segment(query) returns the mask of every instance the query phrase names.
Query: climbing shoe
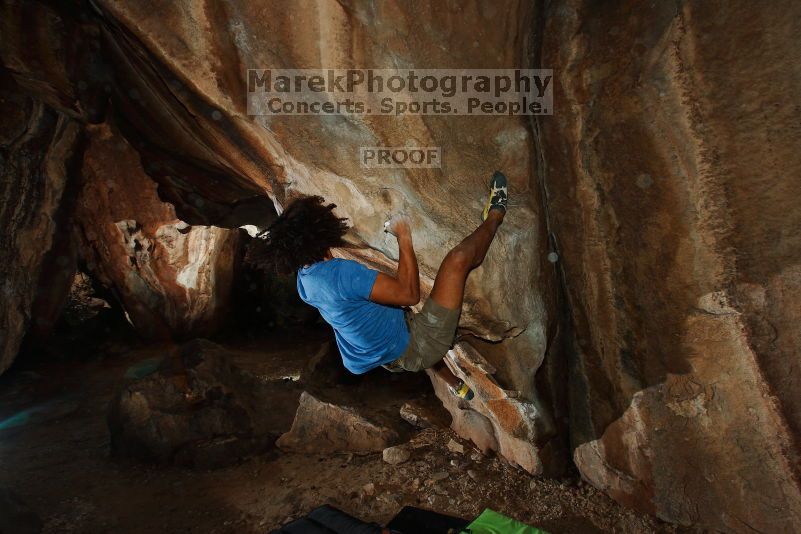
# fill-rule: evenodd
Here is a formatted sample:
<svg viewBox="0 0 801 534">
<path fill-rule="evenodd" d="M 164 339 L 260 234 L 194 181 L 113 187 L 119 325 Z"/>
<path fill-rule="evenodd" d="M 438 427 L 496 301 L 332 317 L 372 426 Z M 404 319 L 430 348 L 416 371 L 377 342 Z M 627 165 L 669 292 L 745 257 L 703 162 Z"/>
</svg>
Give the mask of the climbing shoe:
<svg viewBox="0 0 801 534">
<path fill-rule="evenodd" d="M 507 179 L 505 175 L 499 171 L 495 171 L 490 181 L 490 188 L 488 200 L 482 216 L 482 220 L 487 220 L 490 210 L 495 209 L 500 209 L 506 212 L 507 206 L 508 191 L 507 186 Z"/>
<path fill-rule="evenodd" d="M 461 379 L 456 385 L 450 387 L 452 393 L 456 396 L 465 400 L 470 401 L 474 396 L 473 392 Z"/>
</svg>

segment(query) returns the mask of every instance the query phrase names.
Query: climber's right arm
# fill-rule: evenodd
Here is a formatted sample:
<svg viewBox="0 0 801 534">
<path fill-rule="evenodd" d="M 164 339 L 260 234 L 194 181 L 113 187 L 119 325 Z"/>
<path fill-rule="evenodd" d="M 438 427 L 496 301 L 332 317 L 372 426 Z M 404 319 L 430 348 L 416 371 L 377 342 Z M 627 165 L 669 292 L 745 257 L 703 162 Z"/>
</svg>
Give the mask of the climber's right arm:
<svg viewBox="0 0 801 534">
<path fill-rule="evenodd" d="M 381 304 L 396 306 L 411 306 L 417 304 L 420 299 L 420 287 L 418 266 L 414 250 L 411 231 L 406 220 L 401 220 L 395 223 L 391 231 L 398 238 L 399 252 L 399 263 L 396 277 L 382 273 L 378 274 L 370 295 L 370 300 Z"/>
</svg>

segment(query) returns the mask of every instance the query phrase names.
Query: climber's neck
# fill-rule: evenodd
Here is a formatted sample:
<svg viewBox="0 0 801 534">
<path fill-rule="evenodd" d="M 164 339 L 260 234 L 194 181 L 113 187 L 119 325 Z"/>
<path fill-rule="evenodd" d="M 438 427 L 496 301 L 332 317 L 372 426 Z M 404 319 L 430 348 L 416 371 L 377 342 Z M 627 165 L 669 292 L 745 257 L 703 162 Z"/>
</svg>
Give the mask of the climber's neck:
<svg viewBox="0 0 801 534">
<path fill-rule="evenodd" d="M 330 248 L 324 255 L 323 259 L 319 262 L 326 261 L 327 261 L 334 258 L 333 254 L 332 253 Z M 307 268 L 311 266 L 313 264 L 307 264 L 302 267 Z"/>
</svg>

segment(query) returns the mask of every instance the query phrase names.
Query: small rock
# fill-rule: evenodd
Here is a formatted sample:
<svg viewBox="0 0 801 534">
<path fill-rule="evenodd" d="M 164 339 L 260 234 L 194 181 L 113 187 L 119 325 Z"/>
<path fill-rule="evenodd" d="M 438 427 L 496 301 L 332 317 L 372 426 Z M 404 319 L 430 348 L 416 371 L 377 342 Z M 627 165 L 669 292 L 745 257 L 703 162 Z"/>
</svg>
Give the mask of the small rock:
<svg viewBox="0 0 801 534">
<path fill-rule="evenodd" d="M 373 496 L 375 493 L 375 484 L 373 483 L 369 483 L 364 485 L 362 489 L 365 496 Z"/>
<path fill-rule="evenodd" d="M 431 479 L 435 482 L 437 482 L 445 479 L 449 477 L 449 474 L 445 471 L 440 471 L 433 474 L 432 473 Z"/>
<path fill-rule="evenodd" d="M 383 460 L 387 463 L 393 465 L 397 465 L 408 461 L 411 455 L 408 449 L 402 446 L 387 447 L 383 451 Z"/>
<path fill-rule="evenodd" d="M 435 510 L 441 510 L 445 508 L 448 503 L 447 498 L 441 495 L 434 494 L 429 496 L 427 500 L 430 506 Z"/>
<path fill-rule="evenodd" d="M 397 495 L 393 494 L 388 494 L 380 496 L 379 495 L 378 499 L 381 500 L 394 507 L 398 505 L 400 501 L 400 499 Z"/>
<path fill-rule="evenodd" d="M 474 480 L 478 480 L 478 476 L 477 472 L 471 469 L 468 469 L 467 472 L 468 476 L 472 479 Z"/>
<path fill-rule="evenodd" d="M 452 439 L 451 438 L 447 444 L 447 447 L 450 451 L 455 453 L 464 454 L 465 448 L 464 450 L 464 446 L 460 443 Z"/>
<path fill-rule="evenodd" d="M 482 461 L 484 457 L 480 452 L 476 451 L 471 454 L 471 459 L 475 462 L 480 462 Z"/>
</svg>

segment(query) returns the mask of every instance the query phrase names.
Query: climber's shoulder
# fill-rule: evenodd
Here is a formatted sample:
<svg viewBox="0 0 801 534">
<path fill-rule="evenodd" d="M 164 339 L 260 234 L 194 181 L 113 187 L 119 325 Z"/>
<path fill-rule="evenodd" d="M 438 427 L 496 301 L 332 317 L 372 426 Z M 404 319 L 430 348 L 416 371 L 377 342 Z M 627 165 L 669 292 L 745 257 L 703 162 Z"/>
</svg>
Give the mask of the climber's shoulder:
<svg viewBox="0 0 801 534">
<path fill-rule="evenodd" d="M 332 258 L 305 267 L 298 272 L 298 286 L 299 292 L 304 290 L 308 292 L 311 287 L 327 287 L 329 292 L 333 290 L 340 298 L 351 298 L 366 299 L 369 295 L 375 281 L 378 272 L 355 260 L 338 258 Z"/>
<path fill-rule="evenodd" d="M 373 271 L 371 269 L 360 262 L 352 259 L 337 258 L 333 258 L 320 263 L 328 264 L 327 267 L 333 270 L 336 270 L 346 274 L 355 274 L 367 271 Z"/>
</svg>

